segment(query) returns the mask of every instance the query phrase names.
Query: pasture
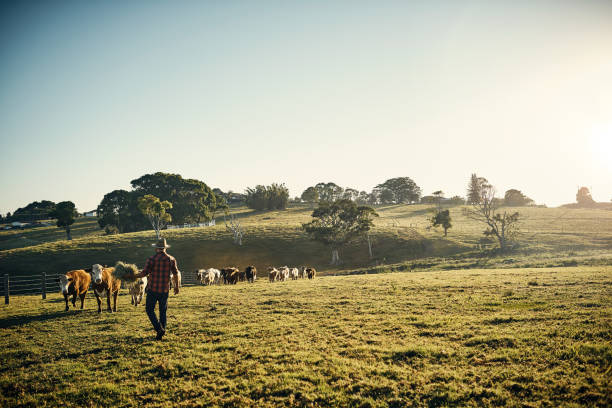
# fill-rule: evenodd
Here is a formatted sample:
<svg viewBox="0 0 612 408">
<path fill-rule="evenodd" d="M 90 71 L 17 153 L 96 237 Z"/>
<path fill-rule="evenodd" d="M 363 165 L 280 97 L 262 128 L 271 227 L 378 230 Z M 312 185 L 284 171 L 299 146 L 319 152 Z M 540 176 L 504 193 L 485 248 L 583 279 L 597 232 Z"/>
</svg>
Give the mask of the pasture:
<svg viewBox="0 0 612 408">
<path fill-rule="evenodd" d="M 19 296 L 0 308 L 0 406 L 151 406 L 155 407 L 196 406 L 400 407 L 407 406 L 610 406 L 612 402 L 612 266 L 593 267 L 440 271 L 348 276 L 326 276 L 318 279 L 270 283 L 261 275 L 255 284 L 186 287 L 169 301 L 168 336 L 157 343 L 142 307 L 131 307 L 126 289 L 120 293 L 118 312 L 97 314 L 93 295 L 89 293 L 83 310 L 63 311 L 63 299 L 58 292 L 41 301 L 40 296 Z"/>
<path fill-rule="evenodd" d="M 312 265 L 326 274 L 342 273 L 379 268 L 410 269 L 530 267 L 576 265 L 599 265 L 612 264 L 612 211 L 603 209 L 534 208 L 528 207 L 507 209 L 520 211 L 524 218 L 515 250 L 511 254 L 499 255 L 490 253 L 491 245 L 483 247 L 481 243 L 483 226 L 463 216 L 463 207 L 450 207 L 453 225 L 446 239 L 440 230 L 428 228 L 432 205 L 393 205 L 376 207 L 380 217 L 375 220 L 375 226 L 371 232 L 373 257 L 369 258 L 367 242 L 362 238 L 342 249 L 340 255 L 344 263 L 339 267 L 328 267 L 331 256 L 328 248 L 309 239 L 300 228 L 301 224 L 310 220 L 312 209 L 304 205 L 294 205 L 284 211 L 253 211 L 243 207 L 232 208 L 233 212 L 245 230 L 243 245 L 239 247 L 233 244 L 230 232 L 226 231 L 222 218 L 217 217 L 217 225 L 213 227 L 179 229 L 164 231 L 164 235 L 172 247 L 170 251 L 177 259 L 182 270 L 189 271 L 204 267 L 245 266 L 252 264 L 263 270 L 270 265 Z M 81 218 L 75 224 L 72 242 L 65 240 L 65 233 L 55 226 L 23 231 L 0 231 L 0 274 L 27 275 L 53 274 L 98 263 L 112 265 L 119 260 L 137 264 L 142 267 L 146 258 L 151 255 L 151 245 L 155 240 L 153 231 L 104 236 L 94 220 Z"/>
</svg>

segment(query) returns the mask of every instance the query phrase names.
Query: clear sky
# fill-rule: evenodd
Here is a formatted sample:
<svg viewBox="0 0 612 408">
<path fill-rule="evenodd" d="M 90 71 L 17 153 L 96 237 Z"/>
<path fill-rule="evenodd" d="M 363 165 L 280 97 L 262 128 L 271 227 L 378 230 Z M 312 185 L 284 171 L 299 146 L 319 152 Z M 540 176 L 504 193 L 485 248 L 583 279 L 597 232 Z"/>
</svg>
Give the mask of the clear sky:
<svg viewBox="0 0 612 408">
<path fill-rule="evenodd" d="M 517 187 L 537 202 L 553 206 L 574 201 L 578 186 L 588 186 L 598 202 L 612 199 L 612 1 L 453 1 L 76 1 L 23 1 L 0 5 L 0 212 L 5 213 L 36 200 L 74 201 L 80 211 L 95 209 L 106 192 L 128 187 L 131 180 L 159 170 L 205 181 L 209 186 L 241 192 L 250 185 L 285 182 L 293 197 L 321 180 L 368 191 L 390 177 L 409 176 L 428 194 L 436 190 L 464 196 L 471 172 L 487 178 L 500 192 Z"/>
</svg>

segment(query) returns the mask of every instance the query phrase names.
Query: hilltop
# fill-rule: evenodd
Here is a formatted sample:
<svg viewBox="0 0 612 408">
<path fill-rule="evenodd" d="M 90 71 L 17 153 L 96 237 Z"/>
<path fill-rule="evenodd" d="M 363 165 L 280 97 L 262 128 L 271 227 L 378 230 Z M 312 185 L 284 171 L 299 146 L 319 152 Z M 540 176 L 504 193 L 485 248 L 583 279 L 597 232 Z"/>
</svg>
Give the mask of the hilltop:
<svg viewBox="0 0 612 408">
<path fill-rule="evenodd" d="M 398 205 L 380 206 L 375 209 L 380 214 L 371 233 L 374 257 L 370 260 L 366 240 L 354 242 L 340 253 L 344 263 L 340 268 L 329 268 L 330 252 L 324 245 L 309 240 L 300 228 L 301 224 L 310 220 L 311 207 L 303 205 L 295 205 L 283 211 L 254 211 L 244 207 L 232 208 L 232 213 L 245 229 L 243 246 L 235 246 L 221 219 L 217 218 L 217 226 L 168 230 L 163 233 L 172 246 L 170 252 L 179 259 L 181 270 L 188 271 L 203 267 L 233 265 L 244 267 L 251 263 L 262 269 L 270 265 L 312 265 L 327 273 L 349 273 L 355 270 L 375 270 L 393 265 L 398 269 L 456 268 L 471 267 L 561 265 L 571 264 L 608 263 L 612 247 L 612 211 L 597 209 L 537 208 L 532 207 L 512 208 L 520 211 L 524 218 L 517 248 L 511 253 L 504 256 L 491 256 L 490 248 L 482 243 L 483 226 L 465 217 L 461 206 L 450 208 L 454 226 L 445 239 L 441 231 L 429 227 L 430 205 Z M 118 260 L 137 263 L 140 267 L 151 253 L 151 244 L 155 239 L 154 231 L 147 231 L 105 236 L 93 218 L 79 218 L 73 227 L 73 241 L 66 241 L 64 231 L 53 226 L 21 231 L 0 231 L 0 273 L 23 274 L 56 273 L 97 263 L 112 265 Z"/>
</svg>

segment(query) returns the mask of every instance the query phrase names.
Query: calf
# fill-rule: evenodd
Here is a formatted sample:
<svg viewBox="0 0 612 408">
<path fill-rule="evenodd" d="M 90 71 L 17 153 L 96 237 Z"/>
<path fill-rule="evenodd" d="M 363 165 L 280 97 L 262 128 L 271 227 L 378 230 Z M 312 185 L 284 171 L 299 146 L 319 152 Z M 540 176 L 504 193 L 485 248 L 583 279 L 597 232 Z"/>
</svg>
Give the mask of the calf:
<svg viewBox="0 0 612 408">
<path fill-rule="evenodd" d="M 256 277 L 257 271 L 255 267 L 251 265 L 246 268 L 245 271 L 246 278 L 248 282 L 253 283 L 256 279 Z"/>
<path fill-rule="evenodd" d="M 291 268 L 290 271 L 290 276 L 292 280 L 297 280 L 299 277 L 299 272 L 298 268 Z"/>
<path fill-rule="evenodd" d="M 131 296 L 131 304 L 137 306 L 142 300 L 148 280 L 146 276 L 145 277 L 139 278 L 134 282 L 128 285 L 129 292 Z"/>
<path fill-rule="evenodd" d="M 69 311 L 68 301 L 69 295 L 72 295 L 72 301 L 73 307 L 76 307 L 76 298 L 79 297 L 81 301 L 81 310 L 84 306 L 84 300 L 91 281 L 90 275 L 84 270 L 73 270 L 59 276 L 59 280 L 60 290 L 64 296 L 66 306 L 65 310 Z"/>
<path fill-rule="evenodd" d="M 110 312 L 116 312 L 117 296 L 121 285 L 121 281 L 113 276 L 114 268 L 103 267 L 97 263 L 92 266 L 92 286 L 98 305 L 98 313 L 101 313 L 101 299 L 106 293 L 107 299 L 107 310 Z M 110 302 L 111 294 L 113 297 L 113 307 L 111 310 L 111 300 Z"/>
</svg>

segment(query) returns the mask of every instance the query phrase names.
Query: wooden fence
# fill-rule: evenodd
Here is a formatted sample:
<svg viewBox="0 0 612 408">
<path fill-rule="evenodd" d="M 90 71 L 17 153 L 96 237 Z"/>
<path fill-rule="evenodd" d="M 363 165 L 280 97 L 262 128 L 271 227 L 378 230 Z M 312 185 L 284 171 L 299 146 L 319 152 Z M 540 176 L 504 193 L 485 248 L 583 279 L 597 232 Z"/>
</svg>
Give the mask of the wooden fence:
<svg viewBox="0 0 612 408">
<path fill-rule="evenodd" d="M 19 295 L 41 295 L 42 299 L 46 299 L 47 293 L 59 293 L 58 278 L 59 274 L 55 274 L 49 275 L 43 272 L 42 274 L 25 276 L 5 274 L 0 283 L 0 294 L 4 294 L 5 300 L 5 304 L 9 304 L 10 300 L 10 296 Z M 182 280 L 182 285 L 193 285 L 197 284 L 196 276 L 194 272 L 181 272 Z"/>
</svg>

